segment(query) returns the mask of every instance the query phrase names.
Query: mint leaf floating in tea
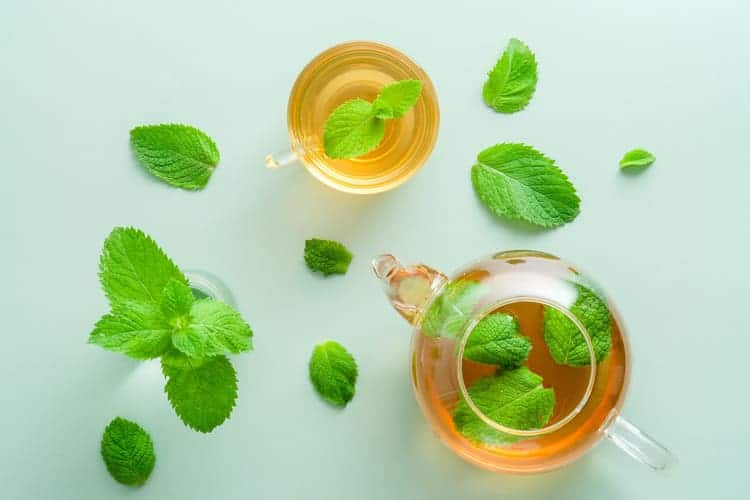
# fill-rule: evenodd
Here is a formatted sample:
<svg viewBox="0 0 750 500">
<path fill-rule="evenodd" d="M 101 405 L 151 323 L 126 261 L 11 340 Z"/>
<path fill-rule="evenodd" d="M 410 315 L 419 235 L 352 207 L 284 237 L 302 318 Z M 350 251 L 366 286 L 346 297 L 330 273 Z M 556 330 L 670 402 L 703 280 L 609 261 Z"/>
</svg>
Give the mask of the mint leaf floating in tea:
<svg viewBox="0 0 750 500">
<path fill-rule="evenodd" d="M 376 116 L 385 119 L 395 119 L 403 117 L 416 103 L 421 94 L 422 88 L 422 82 L 418 80 L 403 80 L 387 86 L 383 88 L 373 104 Z"/>
<path fill-rule="evenodd" d="M 202 432 L 208 432 L 229 418 L 237 397 L 237 381 L 234 369 L 224 354 L 238 354 L 252 349 L 252 330 L 237 311 L 227 304 L 210 298 L 196 299 L 186 277 L 149 236 L 134 228 L 115 228 L 106 240 L 100 261 L 100 280 L 111 305 L 111 312 L 97 322 L 88 342 L 139 359 L 161 357 L 163 373 L 168 380 L 165 389 L 174 409 L 186 425 Z"/>
<path fill-rule="evenodd" d="M 440 294 L 432 303 L 425 314 L 421 324 L 421 329 L 424 334 L 430 337 L 456 337 L 467 323 L 472 310 L 486 290 L 482 284 L 467 276 L 463 276 L 451 281 L 445 285 Z"/>
<path fill-rule="evenodd" d="M 619 164 L 621 169 L 636 169 L 648 167 L 655 161 L 655 155 L 644 149 L 634 149 L 627 152 L 620 161 Z"/>
<path fill-rule="evenodd" d="M 544 315 L 543 336 L 552 357 L 557 363 L 575 367 L 586 366 L 590 365 L 590 357 L 586 341 L 581 331 L 564 313 L 552 307 L 544 306 Z M 611 329 L 610 312 L 605 302 L 592 290 L 579 284 L 575 284 L 577 295 L 575 302 L 570 308 L 570 312 L 583 324 L 591 338 L 597 362 L 601 361 L 606 358 L 611 348 Z"/>
<path fill-rule="evenodd" d="M 358 157 L 376 149 L 383 139 L 385 128 L 385 119 L 396 119 L 401 117 L 414 106 L 421 93 L 422 83 L 417 80 L 404 80 L 384 87 L 373 103 L 361 98 L 356 98 L 345 102 L 337 107 L 328 118 L 324 126 L 323 139 L 324 151 L 327 156 L 334 159 L 345 159 Z"/>
<path fill-rule="evenodd" d="M 162 367 L 164 373 L 168 374 L 168 381 L 165 387 L 165 391 L 172 406 L 185 425 L 197 431 L 206 433 L 211 431 L 228 419 L 235 405 L 237 397 L 237 379 L 235 370 L 227 357 L 223 356 L 215 356 L 202 361 L 198 360 L 193 362 L 193 366 L 180 368 L 180 364 L 163 360 Z"/>
<path fill-rule="evenodd" d="M 532 347 L 530 339 L 521 335 L 518 321 L 511 315 L 499 312 L 495 312 L 484 317 L 473 329 L 467 340 L 464 351 L 464 357 L 477 362 L 498 365 L 506 370 L 521 366 L 528 356 Z"/>
<path fill-rule="evenodd" d="M 353 256 L 349 250 L 342 244 L 336 241 L 314 238 L 305 241 L 304 258 L 306 264 L 309 269 L 315 272 L 319 272 L 326 276 L 334 274 L 345 274 L 352 260 Z"/>
<path fill-rule="evenodd" d="M 218 148 L 210 137 L 195 127 L 178 124 L 161 124 L 134 127 L 130 132 L 130 140 L 137 159 L 151 174 L 173 186 L 190 190 L 199 190 L 205 187 L 220 159 Z"/>
<path fill-rule="evenodd" d="M 126 485 L 143 485 L 149 477 L 155 465 L 155 455 L 153 443 L 148 433 L 139 425 L 126 419 L 117 417 L 108 424 L 104 431 L 101 442 L 101 455 L 110 474 L 117 481 Z"/>
<path fill-rule="evenodd" d="M 482 95 L 486 104 L 498 112 L 511 113 L 519 111 L 526 107 L 534 94 L 537 82 L 537 63 L 534 55 L 526 45 L 518 39 L 511 38 L 505 50 L 493 69 L 488 73 L 488 79 L 484 85 Z"/>
<path fill-rule="evenodd" d="M 522 220 L 546 228 L 556 227 L 572 221 L 578 216 L 580 200 L 574 187 L 565 174 L 556 166 L 554 161 L 530 146 L 516 143 L 502 143 L 488 148 L 479 153 L 476 164 L 472 168 L 471 176 L 474 189 L 481 202 L 496 216 Z"/>
<path fill-rule="evenodd" d="M 355 385 L 358 374 L 357 364 L 352 355 L 340 344 L 334 341 L 329 341 L 315 346 L 309 364 L 309 376 L 314 387 L 321 397 L 333 405 L 339 407 L 345 407 L 355 394 Z"/>
<path fill-rule="evenodd" d="M 543 386 L 541 377 L 524 366 L 516 369 L 502 372 L 498 375 L 481 378 L 468 388 L 469 397 L 481 412 L 490 419 L 506 427 L 516 430 L 526 430 L 539 429 L 545 427 L 552 415 L 555 403 L 555 390 Z M 472 442 L 488 445 L 505 445 L 520 441 L 521 437 L 501 432 L 489 426 L 469 407 L 465 399 L 461 399 L 454 410 L 453 419 L 457 431 Z"/>
<path fill-rule="evenodd" d="M 188 323 L 182 328 L 176 330 L 172 337 L 173 346 L 189 357 L 205 358 L 222 354 L 238 354 L 252 349 L 251 337 L 252 332 L 249 326 L 242 318 L 239 313 L 230 306 L 222 302 L 211 299 L 203 299 L 193 302 L 190 310 Z"/>
</svg>

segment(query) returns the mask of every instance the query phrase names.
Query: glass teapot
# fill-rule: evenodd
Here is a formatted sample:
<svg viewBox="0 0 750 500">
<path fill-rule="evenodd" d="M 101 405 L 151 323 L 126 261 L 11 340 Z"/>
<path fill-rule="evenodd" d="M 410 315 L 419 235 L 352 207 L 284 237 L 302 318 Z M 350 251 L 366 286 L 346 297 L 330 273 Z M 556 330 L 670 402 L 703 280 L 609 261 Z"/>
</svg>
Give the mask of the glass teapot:
<svg viewBox="0 0 750 500">
<path fill-rule="evenodd" d="M 598 287 L 569 264 L 555 256 L 537 251 L 504 251 L 472 263 L 449 277 L 425 265 L 403 266 L 393 255 L 382 255 L 372 260 L 373 272 L 382 281 L 391 304 L 414 328 L 410 368 L 416 397 L 429 424 L 447 446 L 469 462 L 494 471 L 514 473 L 538 473 L 566 465 L 584 454 L 606 436 L 632 457 L 654 469 L 664 469 L 671 459 L 667 450 L 620 415 L 628 384 L 630 361 L 625 331 L 617 312 Z"/>
</svg>

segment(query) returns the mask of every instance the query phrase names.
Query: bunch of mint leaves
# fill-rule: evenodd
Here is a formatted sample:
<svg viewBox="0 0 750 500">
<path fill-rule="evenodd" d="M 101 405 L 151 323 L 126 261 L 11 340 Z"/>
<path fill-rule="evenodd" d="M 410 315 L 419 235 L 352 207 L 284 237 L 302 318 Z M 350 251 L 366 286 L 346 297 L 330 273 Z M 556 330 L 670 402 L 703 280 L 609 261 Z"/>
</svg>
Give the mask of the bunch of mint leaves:
<svg viewBox="0 0 750 500">
<path fill-rule="evenodd" d="M 185 424 L 196 431 L 209 432 L 229 418 L 237 398 L 237 375 L 227 355 L 251 351 L 252 330 L 237 311 L 226 303 L 210 298 L 195 299 L 187 278 L 151 238 L 139 229 L 117 227 L 111 232 L 104 243 L 100 264 L 99 278 L 112 310 L 97 322 L 88 342 L 139 360 L 161 358 L 162 371 L 167 379 L 165 391 L 173 408 Z"/>
</svg>

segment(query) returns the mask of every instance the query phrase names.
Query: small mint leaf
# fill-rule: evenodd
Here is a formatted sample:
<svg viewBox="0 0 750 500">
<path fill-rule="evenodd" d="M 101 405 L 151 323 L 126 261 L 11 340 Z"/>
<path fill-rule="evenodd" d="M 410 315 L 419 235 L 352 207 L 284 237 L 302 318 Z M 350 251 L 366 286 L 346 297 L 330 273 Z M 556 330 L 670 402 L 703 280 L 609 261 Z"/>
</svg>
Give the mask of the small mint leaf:
<svg viewBox="0 0 750 500">
<path fill-rule="evenodd" d="M 580 200 L 574 187 L 565 174 L 556 166 L 555 162 L 530 146 L 516 143 L 505 143 L 492 146 L 480 152 L 471 173 L 474 190 L 482 203 L 496 216 L 522 220 L 546 228 L 556 227 L 572 221 L 578 216 Z"/>
<path fill-rule="evenodd" d="M 173 186 L 191 190 L 198 190 L 205 187 L 220 159 L 219 151 L 212 139 L 203 132 L 191 126 L 176 124 L 160 124 L 134 127 L 130 132 L 131 145 L 139 162 L 154 176 Z"/>
<path fill-rule="evenodd" d="M 193 293 L 188 285 L 178 280 L 172 279 L 167 284 L 162 294 L 162 299 L 161 310 L 166 319 L 173 328 L 178 329 L 185 328 L 190 322 L 190 311 L 194 301 Z"/>
<path fill-rule="evenodd" d="M 139 486 L 145 483 L 149 477 L 155 465 L 155 455 L 153 443 L 148 433 L 136 423 L 123 418 L 117 417 L 110 422 L 105 429 L 102 437 L 100 451 L 108 471 L 115 480 L 126 485 Z"/>
<path fill-rule="evenodd" d="M 627 169 L 644 168 L 650 166 L 656 159 L 654 155 L 645 149 L 634 149 L 627 152 L 620 161 L 619 164 L 621 169 Z"/>
<path fill-rule="evenodd" d="M 376 99 L 373 103 L 375 114 L 378 118 L 387 119 L 391 119 L 400 118 L 415 105 L 421 94 L 422 88 L 422 82 L 418 80 L 403 80 L 384 87 Z"/>
<path fill-rule="evenodd" d="M 89 343 L 97 345 L 107 350 L 119 352 L 136 359 L 150 359 L 160 356 L 169 349 L 172 330 L 159 309 L 150 305 L 137 302 L 120 302 L 111 313 L 104 316 L 97 322 L 89 338 Z"/>
<path fill-rule="evenodd" d="M 483 98 L 486 104 L 498 112 L 511 113 L 519 111 L 526 107 L 534 94 L 537 82 L 537 63 L 534 55 L 526 45 L 518 39 L 511 38 L 505 50 L 493 69 L 489 72 L 489 76 L 483 88 Z"/>
<path fill-rule="evenodd" d="M 334 341 L 328 341 L 315 347 L 309 363 L 309 375 L 312 383 L 319 395 L 334 406 L 345 407 L 355 394 L 355 385 L 358 374 L 358 370 L 356 362 L 350 353 L 340 344 Z"/>
<path fill-rule="evenodd" d="M 325 154 L 329 157 L 335 159 L 352 158 L 363 155 L 377 148 L 384 135 L 384 121 L 375 116 L 372 104 L 362 98 L 356 98 L 345 102 L 336 108 L 326 120 L 323 139 Z"/>
<path fill-rule="evenodd" d="M 336 241 L 314 238 L 305 241 L 304 258 L 306 264 L 309 269 L 315 272 L 319 272 L 326 276 L 334 274 L 345 274 L 353 258 L 351 252 L 342 244 Z"/>
</svg>

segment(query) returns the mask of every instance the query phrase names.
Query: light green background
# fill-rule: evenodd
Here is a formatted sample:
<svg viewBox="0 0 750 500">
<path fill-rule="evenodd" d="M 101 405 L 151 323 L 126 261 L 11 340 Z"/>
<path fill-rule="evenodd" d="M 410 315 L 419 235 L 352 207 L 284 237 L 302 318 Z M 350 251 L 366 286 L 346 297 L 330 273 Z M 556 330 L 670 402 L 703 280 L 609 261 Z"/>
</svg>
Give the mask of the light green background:
<svg viewBox="0 0 750 500">
<path fill-rule="evenodd" d="M 747 285 L 750 85 L 748 3 L 743 1 L 442 2 L 430 1 L 326 2 L 250 1 L 5 1 L 0 9 L 1 112 L 0 131 L 3 288 L 0 345 L 0 496 L 4 499 L 515 499 L 665 499 L 740 498 L 748 485 L 748 355 L 750 348 Z M 471 467 L 447 451 L 426 427 L 412 396 L 408 374 L 409 328 L 388 306 L 367 265 L 371 256 L 386 251 L 449 271 L 482 254 L 512 248 L 534 248 L 559 254 L 589 271 L 617 302 L 629 328 L 634 364 L 626 415 L 669 446 L 680 460 L 672 470 L 654 474 L 605 442 L 575 465 L 536 478 L 496 475 Z M 180 266 L 209 270 L 225 279 L 255 331 L 255 352 L 233 358 L 241 380 L 239 401 L 231 419 L 209 436 L 190 431 L 177 419 L 162 392 L 163 381 L 156 363 L 141 364 L 85 344 L 93 323 L 108 309 L 95 274 L 102 241 L 115 225 L 135 225 L 152 234 Z M 429 72 L 439 93 L 442 116 L 439 142 L 426 167 L 403 187 L 381 196 L 359 197 L 331 191 L 298 167 L 266 172 L 262 156 L 286 146 L 285 111 L 287 95 L 297 73 L 320 50 L 349 39 L 380 40 L 406 51 Z M 583 199 L 581 215 L 568 227 L 538 232 L 495 220 L 475 201 L 468 173 L 478 150 L 501 141 L 526 141 L 556 159 L 573 180 Z M 223 158 L 206 191 L 188 194 L 154 181 L 132 160 L 127 131 L 137 123 L 190 122 L 214 136 Z M 511 35 L 525 40 L 538 55 L 539 87 L 527 110 L 507 117 L 490 111 L 479 97 L 484 76 Z M 111 480 L 98 454 L 99 438 L 106 423 L 117 414 L 136 420 L 152 433 L 159 459 L 149 483 L 138 491 Z M 360 361 L 361 374 L 354 401 L 340 412 L 322 404 L 308 383 L 307 360 L 314 344 L 329 337 L 345 343 Z M 303 240 L 314 235 L 346 241 L 356 255 L 348 275 L 323 280 L 306 271 L 302 258 Z M 629 147 L 647 147 L 659 158 L 650 170 L 633 177 L 618 172 L 617 160 Z"/>
</svg>

